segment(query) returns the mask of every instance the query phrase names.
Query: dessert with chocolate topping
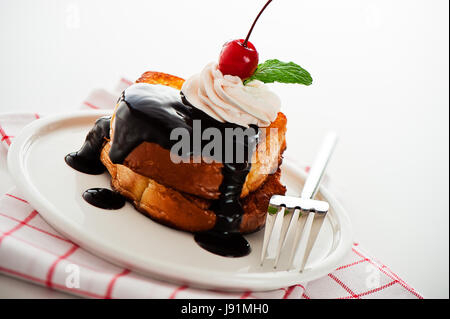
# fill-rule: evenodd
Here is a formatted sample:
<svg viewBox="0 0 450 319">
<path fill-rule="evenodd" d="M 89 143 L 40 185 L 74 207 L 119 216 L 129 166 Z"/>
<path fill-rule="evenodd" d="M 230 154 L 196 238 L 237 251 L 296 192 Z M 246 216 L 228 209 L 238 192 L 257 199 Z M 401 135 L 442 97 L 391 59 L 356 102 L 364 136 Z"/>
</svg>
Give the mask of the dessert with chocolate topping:
<svg viewBox="0 0 450 319">
<path fill-rule="evenodd" d="M 214 253 L 225 256 L 244 256 L 250 252 L 250 247 L 242 234 L 254 232 L 263 227 L 269 201 L 272 195 L 285 193 L 286 189 L 280 182 L 280 167 L 286 144 L 285 135 L 287 118 L 280 112 L 281 100 L 265 84 L 273 82 L 311 84 L 312 80 L 308 72 L 292 62 L 286 63 L 273 59 L 258 65 L 258 53 L 248 39 L 253 29 L 254 23 L 247 38 L 228 42 L 224 45 L 218 61 L 209 63 L 198 73 L 186 80 L 160 72 L 146 72 L 132 85 L 123 92 L 111 117 L 100 118 L 88 135 L 81 149 L 66 156 L 66 162 L 75 169 L 90 174 L 100 174 L 106 168 L 111 177 L 111 184 L 114 191 L 127 199 L 141 212 L 159 222 L 174 228 L 195 233 L 195 239 L 200 246 Z M 111 199 L 118 208 L 121 200 L 104 191 L 96 189 L 86 192 L 93 204 L 106 209 L 109 205 L 101 201 L 105 198 Z"/>
</svg>

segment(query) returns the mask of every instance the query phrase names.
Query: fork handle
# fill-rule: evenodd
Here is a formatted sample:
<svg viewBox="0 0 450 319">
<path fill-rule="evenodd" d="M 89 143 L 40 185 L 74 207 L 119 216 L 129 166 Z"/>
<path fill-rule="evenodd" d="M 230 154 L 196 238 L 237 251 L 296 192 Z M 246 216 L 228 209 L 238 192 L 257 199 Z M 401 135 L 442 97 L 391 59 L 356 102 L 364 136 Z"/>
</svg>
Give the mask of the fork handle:
<svg viewBox="0 0 450 319">
<path fill-rule="evenodd" d="M 329 132 L 326 136 L 322 144 L 321 148 L 316 157 L 311 167 L 307 178 L 304 185 L 303 189 L 301 193 L 301 197 L 304 198 L 313 199 L 317 192 L 319 188 L 320 183 L 324 175 L 325 170 L 332 154 L 336 145 L 337 141 L 337 134 L 334 132 Z"/>
</svg>

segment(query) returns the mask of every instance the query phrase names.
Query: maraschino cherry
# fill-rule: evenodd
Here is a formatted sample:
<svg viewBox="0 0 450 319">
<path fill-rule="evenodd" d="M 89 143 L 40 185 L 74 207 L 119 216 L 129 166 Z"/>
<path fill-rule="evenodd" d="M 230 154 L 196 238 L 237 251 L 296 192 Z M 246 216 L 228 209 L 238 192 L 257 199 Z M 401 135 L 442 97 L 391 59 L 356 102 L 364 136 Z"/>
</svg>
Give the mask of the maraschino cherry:
<svg viewBox="0 0 450 319">
<path fill-rule="evenodd" d="M 255 71 L 258 65 L 259 56 L 254 45 L 249 40 L 249 38 L 257 21 L 262 13 L 272 0 L 269 0 L 258 14 L 251 27 L 245 39 L 239 39 L 230 41 L 225 43 L 220 54 L 218 69 L 225 75 L 231 75 L 238 76 L 243 80 L 249 78 Z"/>
</svg>

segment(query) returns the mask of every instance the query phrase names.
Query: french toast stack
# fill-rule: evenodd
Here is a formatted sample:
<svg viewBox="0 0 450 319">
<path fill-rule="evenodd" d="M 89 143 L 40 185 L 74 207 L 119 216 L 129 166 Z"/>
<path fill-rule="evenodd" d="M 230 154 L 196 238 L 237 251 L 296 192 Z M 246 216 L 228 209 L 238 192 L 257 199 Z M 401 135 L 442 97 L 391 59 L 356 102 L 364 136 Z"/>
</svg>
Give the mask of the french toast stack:
<svg viewBox="0 0 450 319">
<path fill-rule="evenodd" d="M 109 139 L 104 145 L 101 154 L 101 160 L 111 176 L 111 184 L 113 189 L 128 198 L 139 211 L 163 224 L 179 229 L 191 232 L 200 232 L 212 229 L 216 222 L 216 215 L 211 207 L 221 194 L 220 188 L 223 178 L 222 169 L 224 164 L 217 162 L 208 163 L 202 160 L 198 163 L 190 162 L 175 163 L 171 160 L 170 151 L 155 143 L 143 142 L 132 151 L 125 159 L 122 164 L 112 164 L 108 154 L 112 143 Z M 240 233 L 247 233 L 253 232 L 264 226 L 268 204 L 272 195 L 285 193 L 286 189 L 280 182 L 280 167 L 282 160 L 282 155 L 286 147 L 285 135 L 287 119 L 281 111 L 259 140 L 253 155 L 251 167 L 242 189 L 240 200 L 244 212 L 240 225 Z M 135 82 L 142 83 L 166 85 L 180 90 L 184 80 L 178 77 L 158 72 L 146 72 Z M 111 124 L 111 131 L 116 128 Z M 111 122 L 114 123 L 114 113 Z"/>
</svg>

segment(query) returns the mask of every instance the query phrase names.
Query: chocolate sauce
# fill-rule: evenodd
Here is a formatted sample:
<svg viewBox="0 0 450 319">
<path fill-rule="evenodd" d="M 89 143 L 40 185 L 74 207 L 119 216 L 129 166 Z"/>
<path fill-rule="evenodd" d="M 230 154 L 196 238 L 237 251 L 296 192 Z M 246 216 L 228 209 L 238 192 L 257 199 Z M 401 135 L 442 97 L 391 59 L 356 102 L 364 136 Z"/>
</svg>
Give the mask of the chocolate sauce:
<svg viewBox="0 0 450 319">
<path fill-rule="evenodd" d="M 200 121 L 201 125 L 201 137 L 207 128 L 214 128 L 220 130 L 222 139 L 222 150 L 220 160 L 223 164 L 223 180 L 219 188 L 221 194 L 219 198 L 213 202 L 210 208 L 216 215 L 216 224 L 212 230 L 194 235 L 196 242 L 202 247 L 210 252 L 224 256 L 232 256 L 237 257 L 246 255 L 251 251 L 248 243 L 240 233 L 239 229 L 244 212 L 240 202 L 240 195 L 247 175 L 251 166 L 251 156 L 256 147 L 259 131 L 255 125 L 247 128 L 231 123 L 222 123 L 211 117 L 202 111 L 192 106 L 177 90 L 165 86 L 140 83 L 131 86 L 122 93 L 115 116 L 114 122 L 115 130 L 109 154 L 112 163 L 122 164 L 130 152 L 143 142 L 155 143 L 166 149 L 170 150 L 179 140 L 170 138 L 172 131 L 176 129 L 183 129 L 188 132 L 192 146 L 199 142 L 199 136 L 194 136 L 194 125 Z M 79 152 L 69 154 L 66 158 L 66 162 L 75 169 L 85 172 L 95 171 L 94 167 L 98 164 L 101 150 L 105 137 L 109 138 L 109 119 L 103 118 L 98 120 L 86 139 L 85 143 Z M 199 155 L 204 146 L 211 141 L 200 139 L 200 148 L 192 147 L 177 154 L 183 158 Z M 227 129 L 238 129 L 246 131 L 245 138 L 236 138 L 225 133 Z M 233 145 L 233 155 L 231 160 L 225 150 L 225 145 Z M 236 153 L 239 148 L 244 151 L 244 158 L 238 160 Z"/>
<path fill-rule="evenodd" d="M 95 175 L 101 174 L 106 170 L 100 159 L 100 154 L 105 138 L 109 138 L 110 122 L 110 117 L 101 117 L 96 122 L 94 126 L 89 132 L 83 145 L 79 151 L 68 154 L 65 158 L 66 163 L 74 169 L 84 173 Z"/>
<path fill-rule="evenodd" d="M 181 149 L 178 155 L 183 158 L 188 158 L 192 156 L 201 155 L 201 149 L 211 141 L 201 139 L 203 132 L 209 128 L 214 128 L 220 130 L 223 149 L 227 143 L 225 130 L 229 129 L 233 130 L 238 128 L 245 131 L 249 137 L 244 140 L 231 141 L 235 149 L 242 148 L 248 155 L 248 148 L 252 150 L 256 147 L 258 134 L 258 127 L 247 128 L 231 123 L 221 123 L 200 110 L 194 107 L 176 90 L 167 86 L 138 83 L 125 90 L 119 100 L 114 125 L 121 128 L 115 131 L 109 154 L 111 161 L 115 164 L 122 164 L 129 153 L 143 142 L 156 143 L 169 151 L 179 140 L 169 138 L 174 130 L 185 130 L 189 136 L 191 148 L 187 150 Z M 194 127 L 196 119 L 201 125 L 201 136 L 195 136 Z M 218 161 L 225 162 L 225 152 L 222 153 Z M 198 148 L 193 147 L 200 141 Z M 249 162 L 245 157 L 244 161 Z"/>
<path fill-rule="evenodd" d="M 240 234 L 239 229 L 244 212 L 240 202 L 240 195 L 247 175 L 250 170 L 250 163 L 236 164 L 224 163 L 222 170 L 223 176 L 223 180 L 219 188 L 221 194 L 218 200 L 214 201 L 210 209 L 214 211 L 216 215 L 216 222 L 214 228 L 209 231 L 195 234 L 194 240 L 203 248 L 216 254 L 227 257 L 241 257 L 249 254 L 251 250 L 249 244 L 244 237 Z"/>
<path fill-rule="evenodd" d="M 248 255 L 251 251 L 250 246 L 246 239 L 242 235 L 238 233 L 222 233 L 212 230 L 212 231 L 197 233 L 194 237 L 195 241 L 203 248 L 215 254 L 220 255 L 226 257 L 240 257 Z"/>
<path fill-rule="evenodd" d="M 82 196 L 88 203 L 92 205 L 103 209 L 114 210 L 120 209 L 124 206 L 126 201 L 125 197 L 118 193 L 105 188 L 92 188 L 85 191 Z"/>
</svg>

